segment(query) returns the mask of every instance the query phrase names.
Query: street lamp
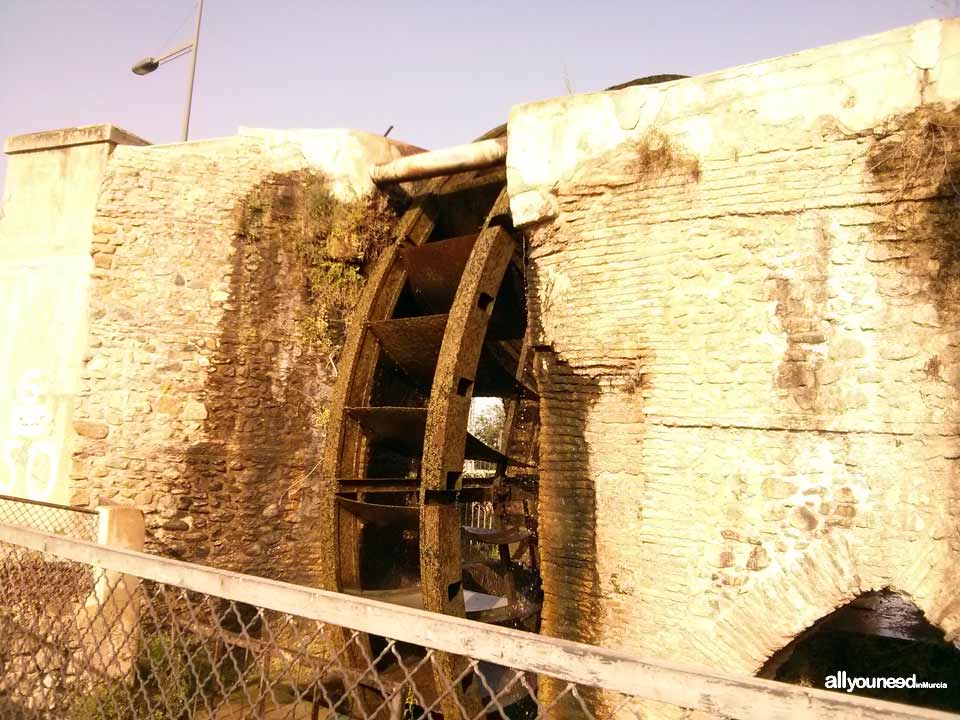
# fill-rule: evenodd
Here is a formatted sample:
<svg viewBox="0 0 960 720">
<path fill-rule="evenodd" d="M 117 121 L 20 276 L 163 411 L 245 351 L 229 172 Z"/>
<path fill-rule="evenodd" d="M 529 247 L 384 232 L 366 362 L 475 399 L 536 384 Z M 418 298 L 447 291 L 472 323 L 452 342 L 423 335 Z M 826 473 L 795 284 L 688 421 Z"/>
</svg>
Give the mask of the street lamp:
<svg viewBox="0 0 960 720">
<path fill-rule="evenodd" d="M 203 0 L 197 0 L 197 8 L 194 38 L 171 50 L 158 58 L 150 57 L 145 58 L 137 63 L 132 68 L 132 72 L 138 75 L 146 75 L 156 70 L 159 66 L 186 54 L 191 52 L 191 66 L 189 75 L 187 96 L 182 128 L 182 140 L 187 141 L 188 137 L 193 90 L 203 5 Z"/>
</svg>

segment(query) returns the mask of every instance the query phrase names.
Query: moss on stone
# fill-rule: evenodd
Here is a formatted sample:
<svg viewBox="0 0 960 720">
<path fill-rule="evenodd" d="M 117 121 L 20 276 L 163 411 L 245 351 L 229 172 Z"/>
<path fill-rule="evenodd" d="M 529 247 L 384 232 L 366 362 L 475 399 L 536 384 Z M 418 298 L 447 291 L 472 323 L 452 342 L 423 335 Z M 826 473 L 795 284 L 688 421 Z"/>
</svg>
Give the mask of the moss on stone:
<svg viewBox="0 0 960 720">
<path fill-rule="evenodd" d="M 654 129 L 647 132 L 635 141 L 633 168 L 639 180 L 655 179 L 665 175 L 685 175 L 693 182 L 699 182 L 701 178 L 700 160 L 661 131 Z"/>
<path fill-rule="evenodd" d="M 258 242 L 271 234 L 294 253 L 304 272 L 304 292 L 308 310 L 297 321 L 301 337 L 316 350 L 333 358 L 343 341 L 348 317 L 362 290 L 366 271 L 379 254 L 393 239 L 393 228 L 400 210 L 390 198 L 380 194 L 348 201 L 337 199 L 330 190 L 329 179 L 317 173 L 299 171 L 272 175 L 254 189 L 238 206 L 237 235 L 240 240 Z"/>
</svg>

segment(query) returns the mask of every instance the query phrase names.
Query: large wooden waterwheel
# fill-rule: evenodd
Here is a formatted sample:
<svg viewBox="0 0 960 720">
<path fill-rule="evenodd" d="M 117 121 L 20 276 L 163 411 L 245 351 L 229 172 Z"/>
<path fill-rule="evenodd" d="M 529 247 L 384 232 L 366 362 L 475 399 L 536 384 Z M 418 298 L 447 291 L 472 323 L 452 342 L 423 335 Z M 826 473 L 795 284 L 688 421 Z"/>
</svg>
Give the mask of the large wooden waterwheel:
<svg viewBox="0 0 960 720">
<path fill-rule="evenodd" d="M 527 343 L 522 249 L 513 233 L 502 168 L 458 174 L 424 183 L 397 228 L 397 243 L 385 250 L 373 270 L 349 330 L 332 399 L 322 470 L 325 519 L 330 531 L 331 554 L 324 566 L 325 588 L 441 613 L 534 630 L 539 627 L 539 578 L 536 538 L 538 400 L 532 383 L 532 358 Z M 447 718 L 482 714 L 492 692 L 501 706 L 512 700 L 496 686 L 504 669 L 480 666 L 481 683 L 460 656 L 435 655 L 411 681 L 398 665 L 411 669 L 417 658 L 405 661 L 390 651 L 378 661 L 377 677 L 350 694 L 357 717 L 386 712 L 383 683 L 393 674 L 405 681 L 419 705 Z M 507 419 L 498 450 L 467 433 L 472 398 L 503 397 Z M 344 658 L 362 674 L 384 646 L 384 639 L 362 636 L 351 642 Z M 487 464 L 493 471 L 471 473 L 467 460 Z"/>
</svg>

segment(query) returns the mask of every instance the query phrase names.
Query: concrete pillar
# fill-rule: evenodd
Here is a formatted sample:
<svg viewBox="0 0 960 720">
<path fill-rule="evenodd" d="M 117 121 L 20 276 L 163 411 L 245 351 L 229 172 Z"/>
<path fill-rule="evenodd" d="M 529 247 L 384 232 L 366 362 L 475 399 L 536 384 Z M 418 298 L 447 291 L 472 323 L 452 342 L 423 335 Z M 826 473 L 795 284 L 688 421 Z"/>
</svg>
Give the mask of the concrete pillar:
<svg viewBox="0 0 960 720">
<path fill-rule="evenodd" d="M 102 545 L 139 551 L 143 551 L 145 539 L 145 526 L 143 514 L 138 508 L 118 505 L 100 506 L 96 509 L 99 518 L 97 542 Z"/>
<path fill-rule="evenodd" d="M 95 587 L 79 612 L 78 623 L 81 636 L 82 667 L 99 675 L 119 679 L 131 677 L 138 652 L 137 633 L 140 611 L 139 578 L 94 567 Z M 107 546 L 142 551 L 144 547 L 145 525 L 142 512 L 137 508 L 121 506 L 101 506 L 96 509 L 99 517 L 98 543 Z"/>
<path fill-rule="evenodd" d="M 119 145 L 144 145 L 148 142 L 108 124 L 19 135 L 5 140 L 4 151 L 9 156 L 0 221 L 0 452 L 0 494 L 70 505 L 71 446 L 75 433 L 104 434 L 107 428 L 73 424 L 74 397 L 78 394 L 87 339 L 88 282 L 97 260 L 93 240 L 93 223 L 101 185 L 111 153 Z"/>
</svg>

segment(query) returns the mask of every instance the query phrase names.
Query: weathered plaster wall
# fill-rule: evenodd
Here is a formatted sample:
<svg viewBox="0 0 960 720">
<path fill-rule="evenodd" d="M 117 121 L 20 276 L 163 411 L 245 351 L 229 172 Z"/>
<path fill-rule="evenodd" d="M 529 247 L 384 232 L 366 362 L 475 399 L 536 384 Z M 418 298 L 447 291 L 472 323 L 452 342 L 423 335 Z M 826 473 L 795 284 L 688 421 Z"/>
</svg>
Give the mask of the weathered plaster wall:
<svg viewBox="0 0 960 720">
<path fill-rule="evenodd" d="M 146 514 L 148 545 L 167 554 L 238 570 L 295 580 L 315 563 L 305 556 L 299 522 L 299 484 L 318 461 L 324 403 L 334 377 L 332 363 L 301 330 L 300 320 L 309 312 L 304 266 L 299 260 L 294 238 L 275 230 L 293 202 L 292 188 L 282 179 L 303 170 L 325 175 L 333 192 L 345 198 L 368 191 L 368 176 L 357 172 L 355 158 L 364 158 L 363 167 L 397 156 L 401 150 L 384 139 L 347 131 L 248 131 L 236 138 L 119 150 L 109 163 L 93 225 L 89 347 L 83 368 L 81 400 L 76 411 L 78 437 L 72 474 L 74 502 L 84 504 L 102 497 L 141 508 Z M 305 153 L 297 138 L 323 136 L 326 152 Z M 251 212 L 255 213 L 256 233 L 250 228 Z"/>
<path fill-rule="evenodd" d="M 118 144 L 144 145 L 145 141 L 111 125 L 101 125 L 16 136 L 7 140 L 4 150 L 9 156 L 4 202 L 0 214 L 0 358 L 0 493 L 64 503 L 68 500 L 73 407 L 78 388 L 81 361 L 86 340 L 86 302 L 91 266 L 91 225 L 99 188 L 110 154 Z"/>
<path fill-rule="evenodd" d="M 734 671 L 756 672 L 769 656 L 820 617 L 867 589 L 889 587 L 908 594 L 950 638 L 960 634 L 960 437 L 960 338 L 958 245 L 960 229 L 960 20 L 920 25 L 698 78 L 521 106 L 510 114 L 508 172 L 514 220 L 530 227 L 531 304 L 541 346 L 541 544 L 545 593 L 544 632 Z"/>
</svg>

